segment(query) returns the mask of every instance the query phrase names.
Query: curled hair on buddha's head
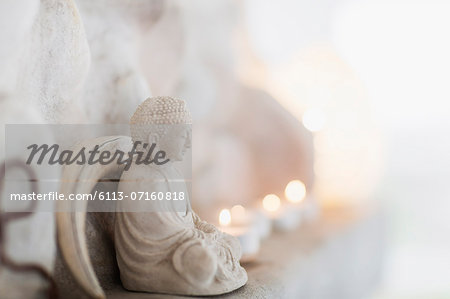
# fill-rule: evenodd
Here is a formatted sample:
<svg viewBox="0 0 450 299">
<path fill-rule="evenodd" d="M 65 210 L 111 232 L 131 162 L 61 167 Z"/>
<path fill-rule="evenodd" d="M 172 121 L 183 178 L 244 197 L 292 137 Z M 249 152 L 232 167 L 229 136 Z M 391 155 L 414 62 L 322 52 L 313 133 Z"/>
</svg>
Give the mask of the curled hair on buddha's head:
<svg viewBox="0 0 450 299">
<path fill-rule="evenodd" d="M 192 119 L 190 113 L 187 109 L 185 101 L 169 97 L 152 97 L 147 99 L 142 103 L 140 104 L 131 118 L 130 123 L 131 136 L 133 142 L 139 141 L 144 143 L 147 142 L 149 134 L 155 134 L 160 138 L 166 133 L 167 129 L 170 125 L 183 124 L 192 124 Z"/>
</svg>

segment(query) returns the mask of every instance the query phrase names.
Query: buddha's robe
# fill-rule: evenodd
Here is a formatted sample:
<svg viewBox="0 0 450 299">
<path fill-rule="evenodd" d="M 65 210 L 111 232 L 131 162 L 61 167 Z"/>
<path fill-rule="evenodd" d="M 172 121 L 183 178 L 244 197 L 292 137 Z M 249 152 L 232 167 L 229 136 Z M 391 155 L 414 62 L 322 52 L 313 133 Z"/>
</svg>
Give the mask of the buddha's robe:
<svg viewBox="0 0 450 299">
<path fill-rule="evenodd" d="M 240 251 L 240 245 L 236 239 L 217 230 L 214 226 L 203 221 L 190 209 L 189 199 L 185 184 L 172 166 L 162 167 L 151 167 L 143 165 L 133 165 L 131 169 L 122 175 L 119 191 L 126 195 L 132 192 L 185 192 L 185 199 L 176 203 L 168 200 L 144 201 L 132 201 L 128 198 L 118 203 L 115 226 L 115 239 L 116 255 L 123 285 L 127 290 L 192 295 L 213 295 L 231 291 L 245 284 L 247 280 L 247 275 L 244 269 L 239 265 Z M 180 210 L 180 202 L 184 205 L 184 210 Z M 147 207 L 151 204 L 151 212 Z"/>
</svg>

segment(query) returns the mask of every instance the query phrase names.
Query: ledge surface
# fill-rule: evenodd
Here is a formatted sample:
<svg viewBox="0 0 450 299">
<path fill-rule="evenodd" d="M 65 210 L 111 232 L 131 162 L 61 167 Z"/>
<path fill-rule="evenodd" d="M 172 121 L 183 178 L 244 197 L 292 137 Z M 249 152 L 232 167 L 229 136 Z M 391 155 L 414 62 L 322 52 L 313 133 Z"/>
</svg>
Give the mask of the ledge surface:
<svg viewBox="0 0 450 299">
<path fill-rule="evenodd" d="M 384 243 L 383 214 L 378 210 L 362 211 L 341 208 L 324 210 L 320 221 L 305 225 L 294 231 L 283 233 L 274 233 L 262 243 L 261 250 L 255 261 L 243 265 L 248 272 L 249 280 L 245 286 L 233 292 L 215 298 L 342 298 L 349 299 L 366 297 L 377 285 L 380 277 Z M 185 298 L 187 297 L 144 293 L 129 292 L 118 286 L 106 291 L 107 298 L 120 299 L 126 298 L 137 299 L 170 298 Z"/>
</svg>

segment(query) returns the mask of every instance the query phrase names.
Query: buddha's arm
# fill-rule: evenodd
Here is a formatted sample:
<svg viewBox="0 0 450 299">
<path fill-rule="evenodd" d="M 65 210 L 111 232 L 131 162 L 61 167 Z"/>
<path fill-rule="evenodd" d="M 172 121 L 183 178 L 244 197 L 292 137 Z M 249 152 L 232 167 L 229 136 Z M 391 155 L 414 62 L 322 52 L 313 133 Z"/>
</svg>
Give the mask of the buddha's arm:
<svg viewBox="0 0 450 299">
<path fill-rule="evenodd" d="M 200 230 L 206 233 L 221 233 L 215 226 L 205 221 L 201 220 L 201 218 L 194 212 L 192 212 L 192 215 L 195 227 Z"/>
<path fill-rule="evenodd" d="M 233 253 L 233 256 L 238 262 L 241 257 L 242 253 L 240 244 L 238 240 L 234 237 L 228 234 L 223 232 L 213 225 L 205 221 L 201 220 L 199 216 L 193 213 L 194 223 L 197 229 L 205 233 L 213 240 L 215 240 L 216 244 L 222 247 L 227 248 Z"/>
</svg>

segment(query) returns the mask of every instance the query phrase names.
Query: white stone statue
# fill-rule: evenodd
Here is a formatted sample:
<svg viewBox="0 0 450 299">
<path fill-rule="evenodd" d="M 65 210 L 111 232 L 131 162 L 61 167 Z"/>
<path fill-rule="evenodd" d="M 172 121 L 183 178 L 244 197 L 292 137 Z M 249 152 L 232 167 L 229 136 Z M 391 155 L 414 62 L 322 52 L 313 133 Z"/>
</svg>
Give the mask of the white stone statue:
<svg viewBox="0 0 450 299">
<path fill-rule="evenodd" d="M 148 147 L 142 147 L 144 143 L 157 145 L 151 153 L 165 152 L 167 162 L 161 165 L 136 163 L 134 158 L 130 168 L 121 175 L 118 191 L 129 197 L 117 202 L 116 209 L 114 240 L 121 281 L 126 290 L 188 295 L 217 295 L 232 291 L 244 285 L 247 281 L 246 271 L 238 264 L 242 253 L 237 239 L 220 231 L 214 226 L 201 220 L 190 208 L 189 195 L 181 173 L 174 167 L 174 162 L 183 160 L 184 154 L 191 144 L 191 133 L 190 129 L 191 117 L 184 101 L 166 97 L 147 98 L 138 108 L 130 121 L 133 144 L 141 142 L 137 150 L 143 152 L 146 157 Z M 75 276 L 86 290 L 93 296 L 102 297 L 102 292 L 94 274 L 87 253 L 84 234 L 84 215 L 80 212 L 75 217 L 69 213 L 58 213 L 58 230 L 62 253 Z M 94 171 L 85 171 L 93 165 L 86 166 L 74 165 L 65 169 L 62 192 L 91 192 L 96 181 L 118 165 L 103 165 Z M 149 201 L 132 201 L 129 195 L 133 192 L 146 192 L 150 193 L 155 192 L 183 192 L 185 201 L 178 201 L 177 205 L 172 201 L 152 201 L 153 206 L 147 211 Z M 96 139 L 79 145 L 88 148 L 101 143 L 100 150 L 120 148 L 124 151 L 130 151 L 132 144 L 129 138 L 113 136 Z M 90 179 L 91 183 L 77 185 L 73 178 L 83 182 Z M 81 246 L 82 250 L 76 250 L 76 246 Z"/>
<path fill-rule="evenodd" d="M 236 239 L 217 230 L 214 226 L 200 220 L 198 216 L 190 210 L 188 199 L 184 211 L 179 211 L 173 205 L 162 211 L 145 213 L 123 212 L 116 215 L 115 241 L 117 258 L 124 287 L 130 290 L 158 292 L 189 295 L 214 295 L 231 291 L 245 284 L 247 277 L 245 270 L 239 265 L 240 247 Z M 186 185 L 177 183 L 182 179 L 173 162 L 182 160 L 184 152 L 191 146 L 191 136 L 189 127 L 178 125 L 191 123 L 190 114 L 186 109 L 184 101 L 168 98 L 150 98 L 140 105 L 131 120 L 133 142 L 154 143 L 166 152 L 170 161 L 162 166 L 139 165 L 133 164 L 129 170 L 122 175 L 123 183 L 119 184 L 118 190 L 127 194 L 138 191 L 181 192 L 187 195 Z M 163 131 L 155 134 L 148 125 L 163 123 Z M 118 205 L 136 204 L 136 202 L 122 201 Z"/>
</svg>

